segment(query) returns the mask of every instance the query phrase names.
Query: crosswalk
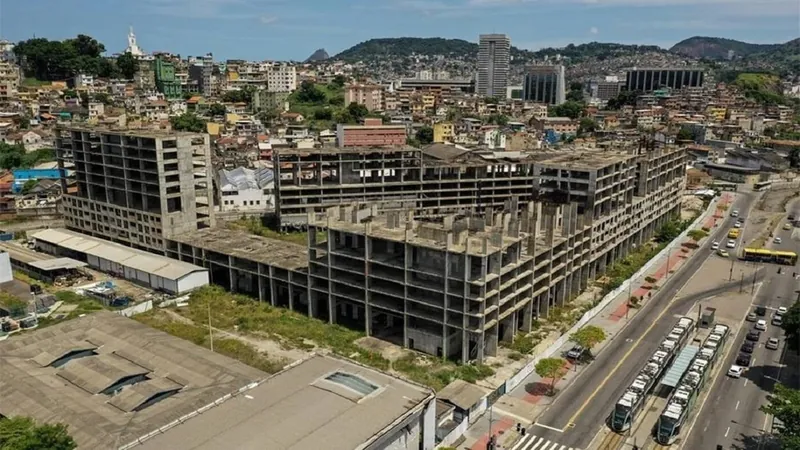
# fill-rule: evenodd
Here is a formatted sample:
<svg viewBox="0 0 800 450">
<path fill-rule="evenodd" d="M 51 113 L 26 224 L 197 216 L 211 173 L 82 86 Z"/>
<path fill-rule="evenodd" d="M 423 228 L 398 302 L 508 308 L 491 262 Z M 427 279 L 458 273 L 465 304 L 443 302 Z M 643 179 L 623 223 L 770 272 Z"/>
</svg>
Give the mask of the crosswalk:
<svg viewBox="0 0 800 450">
<path fill-rule="evenodd" d="M 538 437 L 534 435 L 528 434 L 518 441 L 516 443 L 510 450 L 581 450 L 576 448 L 565 446 L 542 437 Z"/>
</svg>

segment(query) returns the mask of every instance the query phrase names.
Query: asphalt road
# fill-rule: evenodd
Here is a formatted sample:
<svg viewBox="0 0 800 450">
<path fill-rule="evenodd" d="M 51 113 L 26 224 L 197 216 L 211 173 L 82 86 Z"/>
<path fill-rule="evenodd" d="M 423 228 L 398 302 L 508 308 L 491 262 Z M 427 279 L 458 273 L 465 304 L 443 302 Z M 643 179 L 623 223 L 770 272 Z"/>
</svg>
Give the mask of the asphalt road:
<svg viewBox="0 0 800 450">
<path fill-rule="evenodd" d="M 722 445 L 724 449 L 745 449 L 749 450 L 779 448 L 771 440 L 763 437 L 764 431 L 769 431 L 770 424 L 765 414 L 758 410 L 765 402 L 777 379 L 785 382 L 787 372 L 781 361 L 784 354 L 783 332 L 779 327 L 769 324 L 767 331 L 763 332 L 749 369 L 741 379 L 734 379 L 724 375 L 728 367 L 733 364 L 745 335 L 752 328 L 752 324 L 746 323 L 739 332 L 735 342 L 736 348 L 725 362 L 724 370 L 714 384 L 708 398 L 699 413 L 698 419 L 687 438 L 681 444 L 683 449 L 715 449 L 717 445 Z M 775 309 L 780 306 L 789 307 L 797 298 L 797 291 L 800 281 L 793 278 L 793 272 L 800 272 L 800 268 L 783 266 L 783 274 L 778 274 L 778 265 L 769 265 L 765 275 L 766 279 L 759 291 L 754 304 L 768 307 L 767 321 L 771 319 Z M 782 243 L 771 245 L 775 249 L 800 252 L 800 228 L 789 230 L 780 230 L 776 235 L 782 238 Z M 764 345 L 769 337 L 780 338 L 779 350 L 767 350 Z M 800 212 L 800 204 L 794 202 L 795 216 Z"/>
<path fill-rule="evenodd" d="M 559 394 L 553 403 L 530 429 L 530 433 L 568 447 L 586 449 L 600 428 L 604 426 L 614 404 L 637 374 L 643 364 L 651 355 L 677 320 L 676 316 L 684 313 L 700 299 L 718 294 L 739 286 L 739 280 L 722 284 L 708 291 L 676 299 L 676 295 L 705 262 L 712 251 L 691 257 L 681 270 L 670 277 L 623 330 L 597 355 L 595 360 L 585 368 L 572 384 Z M 713 239 L 722 242 L 735 220 L 728 217 L 704 244 L 708 247 Z M 729 211 L 736 209 L 742 212 L 749 211 L 754 199 L 753 195 L 741 195 Z"/>
</svg>

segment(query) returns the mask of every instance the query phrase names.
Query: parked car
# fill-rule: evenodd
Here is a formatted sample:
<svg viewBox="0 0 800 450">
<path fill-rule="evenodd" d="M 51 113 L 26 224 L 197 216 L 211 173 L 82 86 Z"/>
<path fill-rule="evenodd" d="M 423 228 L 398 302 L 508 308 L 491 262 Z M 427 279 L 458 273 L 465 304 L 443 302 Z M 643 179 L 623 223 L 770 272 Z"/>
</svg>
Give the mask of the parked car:
<svg viewBox="0 0 800 450">
<path fill-rule="evenodd" d="M 758 306 L 755 308 L 755 312 L 757 315 L 762 317 L 766 315 L 766 307 L 762 306 Z"/>
<path fill-rule="evenodd" d="M 585 352 L 584 348 L 580 346 L 575 346 L 567 352 L 567 358 L 574 360 L 577 360 L 581 358 Z"/>
<path fill-rule="evenodd" d="M 738 365 L 744 367 L 749 367 L 752 358 L 750 354 L 745 353 L 741 353 L 737 356 L 736 363 Z"/>
<path fill-rule="evenodd" d="M 788 308 L 783 306 L 779 307 L 778 306 L 777 312 L 778 314 L 783 315 L 787 313 L 788 312 Z"/>
<path fill-rule="evenodd" d="M 757 342 L 760 338 L 760 331 L 751 331 L 746 335 L 746 339 L 749 341 Z"/>
<path fill-rule="evenodd" d="M 766 331 L 767 327 L 767 325 L 766 320 L 758 320 L 754 326 L 754 329 L 757 330 L 762 331 Z"/>
<path fill-rule="evenodd" d="M 772 319 L 771 324 L 775 326 L 781 326 L 782 324 L 782 316 L 779 314 L 775 314 Z"/>
<path fill-rule="evenodd" d="M 737 365 L 732 365 L 727 373 L 728 376 L 734 378 L 740 378 L 744 371 L 744 368 Z"/>
<path fill-rule="evenodd" d="M 778 349 L 779 345 L 779 340 L 776 338 L 769 338 L 765 346 L 767 349 L 776 350 Z"/>
<path fill-rule="evenodd" d="M 749 322 L 755 322 L 757 321 L 757 317 L 756 313 L 751 312 L 746 316 L 746 320 Z"/>
<path fill-rule="evenodd" d="M 740 349 L 740 352 L 747 353 L 751 353 L 753 352 L 755 348 L 755 344 L 754 343 L 749 341 L 745 341 L 742 345 Z"/>
</svg>

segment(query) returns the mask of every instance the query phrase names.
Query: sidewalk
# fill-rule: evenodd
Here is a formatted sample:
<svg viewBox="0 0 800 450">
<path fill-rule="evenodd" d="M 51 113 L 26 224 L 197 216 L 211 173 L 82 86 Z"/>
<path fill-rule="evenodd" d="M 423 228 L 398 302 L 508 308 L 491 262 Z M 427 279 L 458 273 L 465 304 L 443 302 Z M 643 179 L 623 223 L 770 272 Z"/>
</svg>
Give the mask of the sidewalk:
<svg viewBox="0 0 800 450">
<path fill-rule="evenodd" d="M 586 325 L 599 326 L 606 331 L 607 339 L 593 348 L 593 354 L 598 355 L 637 314 L 638 308 L 628 308 L 628 300 L 632 294 L 642 298 L 641 307 L 648 301 L 648 295 L 666 279 L 668 275 L 680 269 L 685 262 L 698 251 L 709 251 L 701 247 L 707 238 L 703 238 L 695 248 L 680 247 L 650 269 L 647 274 L 632 281 L 631 288 L 622 292 Z M 498 436 L 498 448 L 510 448 L 519 437 L 515 429 L 516 422 L 524 426 L 532 424 L 556 398 L 547 395 L 551 384 L 551 379 L 542 380 L 535 372 L 530 375 L 517 387 L 499 398 L 492 408 L 492 432 Z M 488 412 L 467 430 L 459 449 L 484 450 L 489 437 L 489 414 Z M 557 392 L 565 389 L 582 372 L 582 366 L 565 361 L 561 376 L 554 385 Z M 723 208 L 718 207 L 717 212 L 703 221 L 702 226 L 714 230 L 724 221 L 726 213 Z M 733 201 L 736 195 L 725 192 L 721 197 L 718 206 L 729 206 Z M 574 344 L 566 342 L 554 356 L 560 356 L 568 351 Z M 644 279 L 650 277 L 656 280 L 650 284 Z M 683 243 L 692 243 L 690 239 L 686 238 Z"/>
</svg>

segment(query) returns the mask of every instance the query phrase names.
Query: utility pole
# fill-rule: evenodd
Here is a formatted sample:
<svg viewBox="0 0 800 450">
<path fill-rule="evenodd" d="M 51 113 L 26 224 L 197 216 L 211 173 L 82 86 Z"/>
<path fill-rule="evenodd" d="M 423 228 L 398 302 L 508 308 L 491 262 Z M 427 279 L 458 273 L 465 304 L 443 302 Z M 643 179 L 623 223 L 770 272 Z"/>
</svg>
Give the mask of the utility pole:
<svg viewBox="0 0 800 450">
<path fill-rule="evenodd" d="M 733 257 L 731 260 L 731 265 L 729 273 L 729 281 L 732 281 L 734 266 L 735 259 Z"/>
<path fill-rule="evenodd" d="M 753 275 L 753 279 L 751 287 L 751 294 L 753 294 L 755 290 L 756 278 L 757 276 L 758 270 L 757 268 Z"/>
<path fill-rule="evenodd" d="M 742 293 L 743 291 L 743 281 L 744 275 L 742 271 L 741 275 L 740 286 L 739 293 Z"/>
<path fill-rule="evenodd" d="M 214 350 L 213 343 L 213 335 L 211 321 L 211 302 L 209 297 L 207 304 L 208 322 L 209 341 L 210 345 L 210 349 L 213 353 Z"/>
</svg>

